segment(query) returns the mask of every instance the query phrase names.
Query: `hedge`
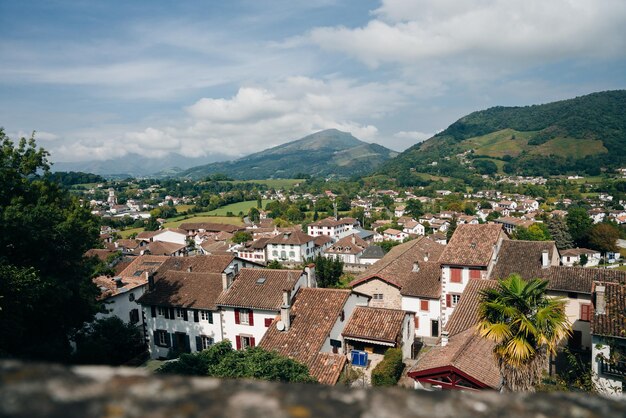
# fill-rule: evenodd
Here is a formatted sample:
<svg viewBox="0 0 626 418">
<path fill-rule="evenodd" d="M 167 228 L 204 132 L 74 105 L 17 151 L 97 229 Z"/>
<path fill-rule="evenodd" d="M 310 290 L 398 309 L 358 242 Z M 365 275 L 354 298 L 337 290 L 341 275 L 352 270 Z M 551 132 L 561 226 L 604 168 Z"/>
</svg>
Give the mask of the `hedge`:
<svg viewBox="0 0 626 418">
<path fill-rule="evenodd" d="M 371 378 L 373 386 L 392 386 L 396 385 L 401 376 L 404 369 L 402 350 L 399 348 L 389 348 L 386 352 L 382 361 L 376 366 L 372 372 Z"/>
</svg>

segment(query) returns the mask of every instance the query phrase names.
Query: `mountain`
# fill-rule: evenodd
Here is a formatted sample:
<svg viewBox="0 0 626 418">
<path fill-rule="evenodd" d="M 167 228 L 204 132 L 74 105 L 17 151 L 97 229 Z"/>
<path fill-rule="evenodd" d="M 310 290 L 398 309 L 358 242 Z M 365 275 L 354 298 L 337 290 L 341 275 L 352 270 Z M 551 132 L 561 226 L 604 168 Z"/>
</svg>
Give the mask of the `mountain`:
<svg viewBox="0 0 626 418">
<path fill-rule="evenodd" d="M 571 99 L 545 104 L 521 107 L 496 107 L 472 113 L 460 119 L 433 137 L 406 150 L 380 168 L 379 172 L 395 177 L 403 184 L 416 184 L 421 180 L 420 173 L 457 177 L 463 177 L 469 168 L 480 173 L 487 173 L 496 170 L 501 173 L 526 175 L 597 174 L 603 169 L 612 169 L 626 165 L 626 90 L 618 90 L 595 93 Z"/>
<path fill-rule="evenodd" d="M 221 173 L 233 178 L 244 179 L 292 178 L 297 174 L 306 174 L 314 176 L 325 176 L 333 174 L 345 177 L 370 173 L 375 168 L 384 162 L 394 157 L 397 153 L 377 144 L 363 142 L 348 133 L 333 129 L 329 129 L 312 134 L 301 139 L 286 143 L 233 161 L 214 163 L 191 168 L 182 172 L 178 176 L 196 179 L 205 177 L 210 174 Z"/>
<path fill-rule="evenodd" d="M 87 172 L 105 176 L 124 177 L 141 177 L 145 176 L 158 177 L 176 176 L 185 169 L 202 164 L 225 159 L 226 157 L 222 155 L 213 155 L 206 157 L 190 158 L 175 153 L 171 153 L 162 158 L 150 158 L 135 154 L 129 154 L 123 157 L 107 160 L 100 160 L 77 162 L 55 162 L 52 167 L 52 171 L 70 171 Z"/>
</svg>

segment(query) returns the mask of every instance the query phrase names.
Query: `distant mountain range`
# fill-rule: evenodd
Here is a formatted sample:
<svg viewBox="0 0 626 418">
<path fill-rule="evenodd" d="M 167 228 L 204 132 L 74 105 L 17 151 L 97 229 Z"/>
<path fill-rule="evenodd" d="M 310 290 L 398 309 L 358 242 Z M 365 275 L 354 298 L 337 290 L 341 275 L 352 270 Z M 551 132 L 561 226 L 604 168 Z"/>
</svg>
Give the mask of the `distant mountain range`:
<svg viewBox="0 0 626 418">
<path fill-rule="evenodd" d="M 496 107 L 472 113 L 456 121 L 445 130 L 424 142 L 414 145 L 380 167 L 379 172 L 397 178 L 401 184 L 414 184 L 424 179 L 422 173 L 441 176 L 460 177 L 467 174 L 468 169 L 489 172 L 529 175 L 554 175 L 570 173 L 599 174 L 602 169 L 612 169 L 626 166 L 626 90 L 595 93 L 571 99 L 546 104 L 520 107 Z"/>
<path fill-rule="evenodd" d="M 330 129 L 315 133 L 295 141 L 290 142 L 232 161 L 214 163 L 190 168 L 180 173 L 180 177 L 196 179 L 205 177 L 210 174 L 221 173 L 236 179 L 292 178 L 298 174 L 305 174 L 313 176 L 325 176 L 334 175 L 345 177 L 356 175 L 366 175 L 381 164 L 399 154 L 378 144 L 364 142 L 345 132 L 334 129 Z"/>
</svg>

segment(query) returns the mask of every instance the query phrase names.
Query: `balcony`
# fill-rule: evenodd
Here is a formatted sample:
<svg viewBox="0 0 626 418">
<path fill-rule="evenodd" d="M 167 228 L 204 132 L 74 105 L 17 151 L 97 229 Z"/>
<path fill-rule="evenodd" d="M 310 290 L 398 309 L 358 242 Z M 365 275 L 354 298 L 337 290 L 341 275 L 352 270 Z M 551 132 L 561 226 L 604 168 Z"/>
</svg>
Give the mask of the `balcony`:
<svg viewBox="0 0 626 418">
<path fill-rule="evenodd" d="M 626 379 L 626 361 L 610 362 L 600 359 L 600 370 L 601 374 L 617 377 L 623 380 Z"/>
</svg>

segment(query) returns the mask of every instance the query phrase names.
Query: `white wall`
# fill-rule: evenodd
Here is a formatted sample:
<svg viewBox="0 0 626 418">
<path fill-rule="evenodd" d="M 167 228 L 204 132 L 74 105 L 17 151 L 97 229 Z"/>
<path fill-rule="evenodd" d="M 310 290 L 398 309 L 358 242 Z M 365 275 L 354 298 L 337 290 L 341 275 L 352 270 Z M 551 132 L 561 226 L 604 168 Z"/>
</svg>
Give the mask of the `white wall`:
<svg viewBox="0 0 626 418">
<path fill-rule="evenodd" d="M 439 299 L 431 299 L 406 296 L 402 296 L 402 305 L 401 309 L 406 311 L 415 313 L 415 317 L 419 318 L 419 327 L 415 327 L 415 337 L 431 337 L 431 321 L 436 320 L 440 321 L 440 316 L 441 312 Z M 428 301 L 428 310 L 423 312 L 420 308 L 422 299 Z"/>
<path fill-rule="evenodd" d="M 316 257 L 313 240 L 302 245 L 288 244 L 268 244 L 267 249 L 267 260 L 270 261 L 276 260 L 281 261 L 285 261 L 302 262 L 309 258 Z M 285 258 L 282 257 L 283 250 L 285 253 Z M 274 251 L 277 251 L 277 255 L 274 255 Z M 289 254 L 293 251 L 293 255 Z"/>
<path fill-rule="evenodd" d="M 320 352 L 332 352 L 332 347 L 330 344 L 330 339 L 338 340 L 342 342 L 342 346 L 339 350 L 339 354 L 346 354 L 345 349 L 345 342 L 341 334 L 352 314 L 354 310 L 357 306 L 367 306 L 368 301 L 367 297 L 352 293 L 346 302 L 343 309 L 344 313 L 344 320 L 342 321 L 340 317 L 336 319 L 336 321 L 329 335 L 324 343 Z"/>
<path fill-rule="evenodd" d="M 147 283 L 146 285 L 139 286 L 129 291 L 107 298 L 104 302 L 107 313 L 98 313 L 95 318 L 96 319 L 108 318 L 114 316 L 116 316 L 126 323 L 130 322 L 130 311 L 137 308 L 139 312 L 139 322 L 136 324 L 139 326 L 143 325 L 142 315 L 141 314 L 142 310 L 141 305 L 136 302 L 139 297 L 143 295 L 147 287 Z"/>
<path fill-rule="evenodd" d="M 222 316 L 223 338 L 231 341 L 233 348 L 236 348 L 236 337 L 241 335 L 254 337 L 255 341 L 255 346 L 258 345 L 268 329 L 265 325 L 265 320 L 270 319 L 272 320 L 281 313 L 278 311 L 252 309 L 253 315 L 253 325 L 237 324 L 235 320 L 235 308 L 227 307 L 222 307 Z"/>
<path fill-rule="evenodd" d="M 611 348 L 603 338 L 598 336 L 592 336 L 592 378 L 596 388 L 600 394 L 607 396 L 621 396 L 623 393 L 621 381 L 614 377 L 601 374 L 600 369 L 600 355 L 606 359 L 610 359 Z"/>
</svg>

